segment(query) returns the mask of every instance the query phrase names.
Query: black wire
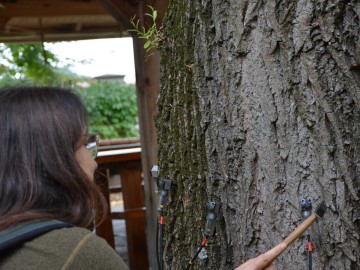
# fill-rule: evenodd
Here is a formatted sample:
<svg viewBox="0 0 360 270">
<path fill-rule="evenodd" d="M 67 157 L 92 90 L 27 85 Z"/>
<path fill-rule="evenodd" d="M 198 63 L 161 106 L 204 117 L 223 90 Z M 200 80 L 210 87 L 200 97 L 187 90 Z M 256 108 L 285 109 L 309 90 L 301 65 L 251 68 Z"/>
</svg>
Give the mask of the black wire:
<svg viewBox="0 0 360 270">
<path fill-rule="evenodd" d="M 164 224 L 160 223 L 160 244 L 159 242 L 160 248 L 160 253 L 159 251 L 160 259 L 159 257 L 160 263 L 160 270 L 163 270 L 163 225 Z"/>
<path fill-rule="evenodd" d="M 189 270 L 194 261 L 197 257 L 198 255 L 201 251 L 203 247 L 204 246 L 200 246 L 198 249 L 197 253 L 195 255 L 189 262 L 187 268 L 187 270 Z"/>
<path fill-rule="evenodd" d="M 191 266 L 195 260 L 198 256 L 201 251 L 205 245 L 207 240 L 208 240 L 209 237 L 207 235 L 206 237 L 203 241 L 199 248 L 198 249 L 196 253 L 193 257 L 188 263 L 188 265 L 186 269 L 187 270 L 189 270 Z M 205 244 L 204 242 L 205 240 Z"/>
<path fill-rule="evenodd" d="M 307 234 L 308 246 L 308 256 L 309 262 L 308 260 L 309 266 L 309 270 L 312 270 L 312 249 L 313 248 L 309 249 L 309 245 L 313 246 L 312 245 L 310 238 L 310 233 Z"/>
<path fill-rule="evenodd" d="M 159 232 L 160 222 L 157 222 L 156 231 L 156 252 L 158 267 L 159 270 L 161 270 L 160 260 L 159 253 Z"/>
</svg>

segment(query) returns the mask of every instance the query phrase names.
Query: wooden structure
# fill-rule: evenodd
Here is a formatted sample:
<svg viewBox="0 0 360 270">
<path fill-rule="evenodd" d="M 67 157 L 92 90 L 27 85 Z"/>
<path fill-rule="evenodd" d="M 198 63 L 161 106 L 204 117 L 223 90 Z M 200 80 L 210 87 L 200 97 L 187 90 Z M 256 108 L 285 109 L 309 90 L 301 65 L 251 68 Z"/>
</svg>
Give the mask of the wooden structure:
<svg viewBox="0 0 360 270">
<path fill-rule="evenodd" d="M 147 11 L 147 5 L 153 6 L 158 12 L 158 22 L 161 23 L 168 4 L 168 0 L 157 1 L 153 0 L 2 0 L 0 10 L 0 42 L 8 43 L 15 42 L 46 42 L 74 40 L 131 36 L 126 30 L 131 28 L 130 19 L 136 16 L 140 19 L 141 24 L 146 25 L 144 15 Z M 155 251 L 156 237 L 156 207 L 157 199 L 154 193 L 153 181 L 150 176 L 150 169 L 157 160 L 156 130 L 153 121 L 153 117 L 156 111 L 156 99 L 159 87 L 159 78 L 160 62 L 158 54 L 154 54 L 145 63 L 144 56 L 143 41 L 133 36 L 137 94 L 138 101 L 141 143 L 142 150 L 141 158 L 145 197 L 147 237 L 149 256 L 149 264 L 152 269 L 157 269 L 157 264 Z"/>
<path fill-rule="evenodd" d="M 127 240 L 129 264 L 131 269 L 148 269 L 148 256 L 146 239 L 145 218 L 145 211 L 142 173 L 141 162 L 141 148 L 132 146 L 130 148 L 125 146 L 117 148 L 107 149 L 100 151 L 96 160 L 99 165 L 95 180 L 100 187 L 110 206 L 110 194 L 114 192 L 121 193 L 123 197 L 124 211 L 118 212 L 109 212 L 106 220 L 96 228 L 96 234 L 104 238 L 114 249 L 115 247 L 112 220 L 117 219 L 125 220 Z M 120 175 L 118 185 L 109 185 L 111 176 Z"/>
</svg>

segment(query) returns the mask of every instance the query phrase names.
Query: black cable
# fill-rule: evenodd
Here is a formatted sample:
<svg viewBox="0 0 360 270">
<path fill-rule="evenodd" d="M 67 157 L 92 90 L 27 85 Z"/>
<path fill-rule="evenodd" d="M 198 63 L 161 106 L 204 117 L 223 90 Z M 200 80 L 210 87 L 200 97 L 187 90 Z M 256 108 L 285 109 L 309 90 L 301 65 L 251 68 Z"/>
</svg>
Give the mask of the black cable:
<svg viewBox="0 0 360 270">
<path fill-rule="evenodd" d="M 163 266 L 164 262 L 163 257 L 163 246 L 164 224 L 164 208 L 166 200 L 166 197 L 171 188 L 172 181 L 167 179 L 160 179 L 158 178 L 159 174 L 159 169 L 158 165 L 154 165 L 151 170 L 151 174 L 154 180 L 156 188 L 156 192 L 159 188 L 160 192 L 160 195 L 158 207 L 159 217 L 159 222 L 157 223 L 156 234 L 156 253 L 158 265 L 158 270 L 163 270 Z"/>
<path fill-rule="evenodd" d="M 163 255 L 163 244 L 164 224 L 164 208 L 166 200 L 167 195 L 170 190 L 171 186 L 171 180 L 163 179 L 161 179 L 160 181 L 159 179 L 160 195 L 158 207 L 159 217 L 159 249 L 159 270 L 163 270 L 163 262 L 164 264 Z"/>
<path fill-rule="evenodd" d="M 204 238 L 201 244 L 193 258 L 188 262 L 188 266 L 187 266 L 186 270 L 189 270 L 191 266 L 194 262 L 195 260 L 198 256 L 201 251 L 205 245 L 209 237 L 210 236 L 206 236 L 206 238 Z"/>
<path fill-rule="evenodd" d="M 306 219 L 311 215 L 312 209 L 312 203 L 310 199 L 302 199 L 300 202 L 301 209 L 301 213 L 303 218 Z M 312 247 L 312 243 L 310 239 L 310 230 L 308 229 L 306 233 L 307 241 L 308 259 L 308 264 L 309 270 L 312 270 L 312 253 L 313 249 Z"/>
<path fill-rule="evenodd" d="M 313 250 L 312 243 L 310 239 L 310 233 L 307 234 L 308 246 L 308 258 L 309 270 L 312 270 L 312 254 Z"/>
<path fill-rule="evenodd" d="M 161 268 L 160 264 L 159 249 L 159 230 L 160 224 L 161 223 L 157 222 L 156 231 L 156 252 L 158 267 L 159 270 L 161 269 L 160 266 Z"/>
<path fill-rule="evenodd" d="M 159 242 L 160 248 L 159 257 L 160 263 L 159 268 L 160 266 L 160 270 L 163 270 L 163 236 L 164 222 L 164 218 L 162 214 L 160 214 L 160 218 L 159 222 L 160 230 L 159 235 L 160 233 L 160 238 Z"/>
</svg>

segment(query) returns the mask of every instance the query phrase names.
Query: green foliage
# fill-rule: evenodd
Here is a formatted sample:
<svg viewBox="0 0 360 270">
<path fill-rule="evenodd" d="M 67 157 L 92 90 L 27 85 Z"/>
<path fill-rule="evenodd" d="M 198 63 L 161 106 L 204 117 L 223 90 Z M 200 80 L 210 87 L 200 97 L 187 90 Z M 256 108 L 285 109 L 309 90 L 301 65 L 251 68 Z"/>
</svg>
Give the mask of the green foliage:
<svg viewBox="0 0 360 270">
<path fill-rule="evenodd" d="M 0 87 L 25 85 L 30 86 L 32 85 L 57 86 L 76 89 L 74 90 L 81 95 L 89 112 L 89 124 L 90 132 L 98 133 L 105 139 L 127 137 L 139 137 L 137 114 L 137 104 L 135 88 L 134 86 L 119 82 L 113 83 L 108 82 L 102 83 L 95 83 L 88 81 L 91 86 L 87 89 L 76 87 L 76 82 L 83 82 L 87 80 L 73 73 L 67 68 L 57 68 L 58 61 L 57 57 L 49 51 L 44 50 L 40 44 L 9 44 L 11 45 L 0 44 Z"/>
<path fill-rule="evenodd" d="M 139 38 L 144 39 L 145 39 L 144 48 L 148 52 L 153 49 L 157 49 L 160 48 L 160 44 L 163 39 L 161 32 L 158 29 L 156 24 L 157 12 L 152 6 L 148 6 L 151 10 L 151 14 L 147 13 L 145 13 L 145 15 L 151 18 L 151 26 L 146 30 L 145 26 L 140 26 L 140 20 L 135 21 L 135 15 L 134 17 L 130 19 L 130 23 L 133 25 L 134 29 L 129 29 L 128 31 L 132 32 L 136 32 Z"/>
<path fill-rule="evenodd" d="M 0 88 L 8 87 L 13 86 L 18 86 L 20 85 L 25 86 L 29 86 L 34 85 L 31 80 L 23 79 L 17 79 L 6 76 L 0 79 Z"/>
<path fill-rule="evenodd" d="M 0 44 L 0 56 L 2 59 L 3 64 L 0 65 L 0 75 L 2 78 L 7 77 L 21 79 L 29 79 L 35 83 L 48 84 L 58 77 L 55 68 L 58 61 L 57 57 L 52 53 L 43 48 L 42 44 Z"/>
<path fill-rule="evenodd" d="M 82 97 L 85 103 L 89 113 L 89 125 L 91 133 L 99 133 L 101 137 L 105 139 L 129 137 L 139 137 L 139 132 L 137 128 L 138 124 L 136 91 L 134 86 L 123 83 L 115 82 L 104 82 L 91 85 L 90 88 L 84 89 L 77 88 L 76 90 Z"/>
</svg>

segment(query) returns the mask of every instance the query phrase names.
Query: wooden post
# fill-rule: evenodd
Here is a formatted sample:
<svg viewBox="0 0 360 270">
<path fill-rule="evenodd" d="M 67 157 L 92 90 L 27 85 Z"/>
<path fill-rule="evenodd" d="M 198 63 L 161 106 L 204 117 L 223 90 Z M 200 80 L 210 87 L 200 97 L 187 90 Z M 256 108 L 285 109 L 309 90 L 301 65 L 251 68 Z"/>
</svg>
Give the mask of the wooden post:
<svg viewBox="0 0 360 270">
<path fill-rule="evenodd" d="M 147 235 L 149 258 L 149 263 L 152 269 L 157 269 L 156 248 L 156 243 L 157 201 L 154 189 L 154 184 L 150 174 L 150 169 L 157 161 L 157 152 L 156 133 L 153 118 L 158 90 L 157 88 L 158 84 L 157 80 L 159 71 L 155 67 L 159 62 L 155 55 L 145 63 L 144 60 L 144 55 L 143 42 L 134 36 L 133 40 L 135 61 L 137 93 L 139 113 L 140 131 L 142 154 L 142 163 L 144 183 L 147 229 Z M 152 70 L 152 74 L 148 73 Z M 151 107 L 153 111 L 149 111 Z"/>
<path fill-rule="evenodd" d="M 111 247 L 115 248 L 114 237 L 112 221 L 110 214 L 109 188 L 108 183 L 109 173 L 109 169 L 105 168 L 100 165 L 98 169 L 100 173 L 96 173 L 95 178 L 95 183 L 98 185 L 102 192 L 107 202 L 109 208 L 108 209 L 108 213 L 106 218 L 100 225 L 96 226 L 96 234 L 101 237 L 104 238 Z"/>
<path fill-rule="evenodd" d="M 142 150 L 142 164 L 144 184 L 146 215 L 148 254 L 150 269 L 158 269 L 156 255 L 156 234 L 157 212 L 157 197 L 154 191 L 154 184 L 150 174 L 150 169 L 157 161 L 157 141 L 156 130 L 153 119 L 156 112 L 156 101 L 160 86 L 160 57 L 157 52 L 145 61 L 145 54 L 143 46 L 143 41 L 139 39 L 133 34 L 133 42 L 135 65 L 139 118 L 141 146 Z M 154 6 L 158 13 L 158 21 L 160 26 L 165 14 L 168 4 L 168 0 L 157 1 L 151 0 L 142 0 L 134 2 L 123 0 L 100 0 L 103 6 L 118 22 L 129 29 L 131 28 L 130 19 L 135 15 L 143 24 L 146 5 Z"/>
<path fill-rule="evenodd" d="M 143 214 L 138 216 L 133 216 L 126 219 L 126 226 L 129 260 L 130 269 L 139 270 L 146 270 L 149 268 L 148 264 L 147 247 L 145 239 L 146 238 L 145 229 L 145 218 Z M 123 194 L 124 206 L 124 210 L 138 209 L 143 207 L 144 203 L 141 182 L 141 164 L 135 160 L 131 162 L 128 162 L 121 167 L 119 171 L 120 175 Z"/>
</svg>

